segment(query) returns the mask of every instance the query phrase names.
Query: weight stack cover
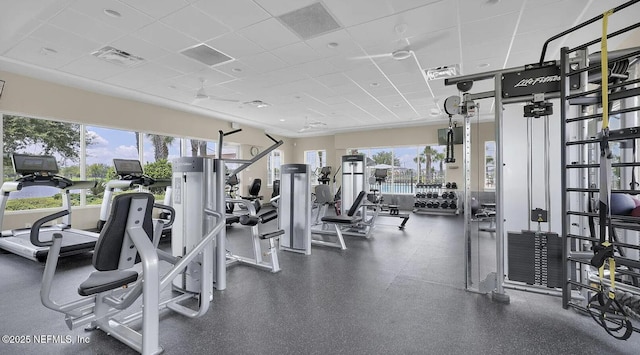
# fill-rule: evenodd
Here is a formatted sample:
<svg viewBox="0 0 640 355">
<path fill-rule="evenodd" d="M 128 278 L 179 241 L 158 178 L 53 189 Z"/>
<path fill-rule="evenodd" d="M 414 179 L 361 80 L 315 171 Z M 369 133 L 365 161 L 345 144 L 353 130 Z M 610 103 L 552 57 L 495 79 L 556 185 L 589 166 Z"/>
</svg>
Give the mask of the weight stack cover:
<svg viewBox="0 0 640 355">
<path fill-rule="evenodd" d="M 522 231 L 522 233 L 508 232 L 508 257 L 509 279 L 533 285 L 537 285 L 555 288 L 562 287 L 562 242 L 557 233 L 541 233 L 537 235 L 534 231 Z"/>
</svg>

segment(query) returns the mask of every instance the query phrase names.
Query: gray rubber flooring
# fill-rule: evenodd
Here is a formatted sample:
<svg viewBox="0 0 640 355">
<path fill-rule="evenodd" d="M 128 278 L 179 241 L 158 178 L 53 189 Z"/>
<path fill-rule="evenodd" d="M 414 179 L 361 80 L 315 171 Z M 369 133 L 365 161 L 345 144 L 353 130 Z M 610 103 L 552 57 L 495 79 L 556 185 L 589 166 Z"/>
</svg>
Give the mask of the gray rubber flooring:
<svg viewBox="0 0 640 355">
<path fill-rule="evenodd" d="M 274 274 L 246 266 L 233 266 L 228 273 L 228 288 L 224 291 L 216 291 L 210 310 L 203 318 L 193 320 L 171 313 L 164 313 L 160 327 L 161 344 L 167 354 L 640 354 L 640 334 L 633 334 L 630 340 L 618 341 L 610 337 L 589 318 L 572 311 L 563 309 L 559 298 L 517 291 L 508 291 L 512 303 L 508 305 L 494 303 L 488 296 L 471 293 L 464 290 L 462 217 L 412 215 L 404 232 L 396 228 L 399 219 L 381 218 L 370 240 L 346 236 L 347 251 L 315 246 L 310 256 L 280 251 L 281 273 Z M 130 354 L 134 351 L 100 331 L 67 330 L 62 315 L 42 306 L 38 296 L 43 266 L 10 254 L 0 254 L 0 335 L 71 335 L 71 343 L 25 344 L 0 344 L 0 354 Z M 77 286 L 91 270 L 90 254 L 62 259 L 53 296 L 64 301 L 77 297 Z M 247 252 L 248 228 L 235 225 L 228 229 L 229 248 L 237 253 Z M 494 239 L 487 233 L 483 242 L 492 245 Z M 80 343 L 77 337 L 87 337 L 88 343 Z M 266 225 L 264 231 L 274 229 L 275 225 Z"/>
</svg>

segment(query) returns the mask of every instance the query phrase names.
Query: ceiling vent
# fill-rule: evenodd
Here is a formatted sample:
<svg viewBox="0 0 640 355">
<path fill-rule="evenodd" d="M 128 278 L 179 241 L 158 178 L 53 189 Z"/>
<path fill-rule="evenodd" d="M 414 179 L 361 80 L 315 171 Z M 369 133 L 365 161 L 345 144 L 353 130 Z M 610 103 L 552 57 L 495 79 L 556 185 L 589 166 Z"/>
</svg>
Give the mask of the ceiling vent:
<svg viewBox="0 0 640 355">
<path fill-rule="evenodd" d="M 278 17 L 280 21 L 296 33 L 304 40 L 306 40 L 340 28 L 340 26 L 337 22 L 328 12 L 320 2 L 313 4 Z"/>
<path fill-rule="evenodd" d="M 233 58 L 205 44 L 201 44 L 194 47 L 189 48 L 180 52 L 186 56 L 196 60 L 204 64 L 209 66 L 213 66 L 233 60 Z"/>
<path fill-rule="evenodd" d="M 453 65 L 443 66 L 429 69 L 425 70 L 426 75 L 428 80 L 436 80 L 440 79 L 453 77 L 460 74 L 459 64 L 455 64 Z"/>
<path fill-rule="evenodd" d="M 144 58 L 133 55 L 121 50 L 119 50 L 110 46 L 106 46 L 91 54 L 110 63 L 128 67 L 132 67 L 136 66 L 145 61 Z"/>
</svg>

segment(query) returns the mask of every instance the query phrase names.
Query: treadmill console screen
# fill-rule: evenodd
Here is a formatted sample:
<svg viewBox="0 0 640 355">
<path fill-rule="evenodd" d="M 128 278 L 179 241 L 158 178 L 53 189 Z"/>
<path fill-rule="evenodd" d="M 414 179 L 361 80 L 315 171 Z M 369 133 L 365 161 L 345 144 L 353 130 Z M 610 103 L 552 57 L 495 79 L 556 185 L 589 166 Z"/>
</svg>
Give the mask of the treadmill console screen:
<svg viewBox="0 0 640 355">
<path fill-rule="evenodd" d="M 37 173 L 47 174 L 51 175 L 59 172 L 56 160 L 53 156 L 39 155 L 16 154 L 12 154 L 12 161 L 15 172 L 21 175 L 27 175 Z"/>
<path fill-rule="evenodd" d="M 140 161 L 136 160 L 117 159 L 113 159 L 114 166 L 117 174 L 120 176 L 124 176 L 128 175 L 133 176 L 139 176 L 143 175 L 143 170 Z"/>
</svg>

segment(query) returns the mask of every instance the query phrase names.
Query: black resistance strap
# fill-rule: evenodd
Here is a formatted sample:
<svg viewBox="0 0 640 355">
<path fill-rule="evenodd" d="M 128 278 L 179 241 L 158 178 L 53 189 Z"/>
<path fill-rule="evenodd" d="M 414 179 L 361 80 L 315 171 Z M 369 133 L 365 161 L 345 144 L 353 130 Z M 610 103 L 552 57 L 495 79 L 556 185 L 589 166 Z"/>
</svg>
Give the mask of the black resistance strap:
<svg viewBox="0 0 640 355">
<path fill-rule="evenodd" d="M 447 137 L 446 154 L 445 163 L 455 163 L 454 152 L 454 131 L 452 123 L 452 115 L 449 115 L 449 126 L 447 132 Z"/>
</svg>

